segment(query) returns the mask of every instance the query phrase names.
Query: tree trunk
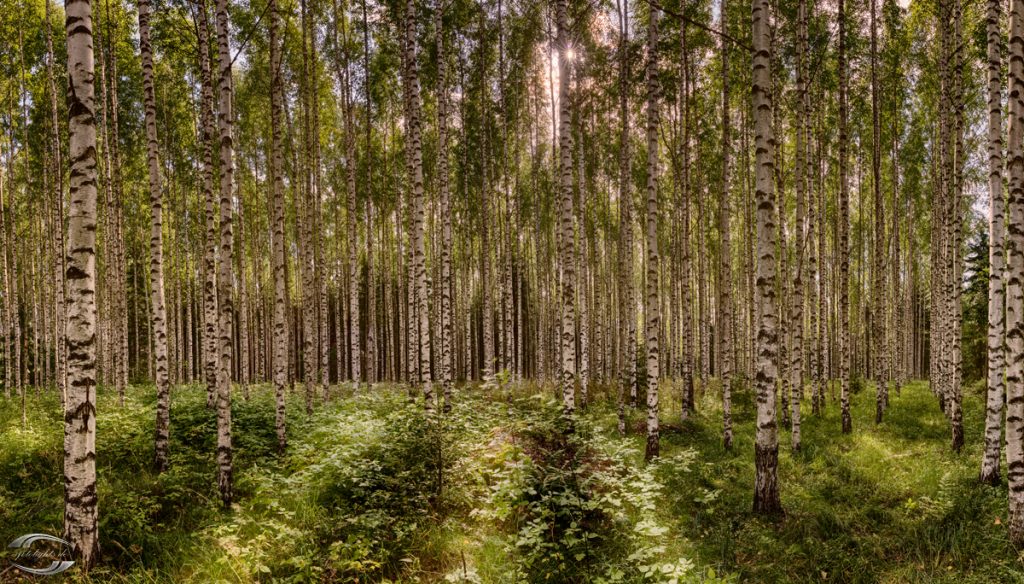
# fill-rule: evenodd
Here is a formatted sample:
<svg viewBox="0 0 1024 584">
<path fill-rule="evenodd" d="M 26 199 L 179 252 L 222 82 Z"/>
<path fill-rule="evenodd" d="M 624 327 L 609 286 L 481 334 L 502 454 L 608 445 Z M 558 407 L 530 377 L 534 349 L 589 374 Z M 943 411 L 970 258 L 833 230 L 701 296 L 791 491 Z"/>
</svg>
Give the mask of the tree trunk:
<svg viewBox="0 0 1024 584">
<path fill-rule="evenodd" d="M 435 6 L 436 32 L 436 44 L 438 64 L 437 97 L 438 135 L 438 168 L 442 231 L 441 238 L 441 314 L 440 322 L 441 360 L 441 379 L 445 412 L 450 411 L 452 404 L 452 296 L 451 265 L 452 243 L 452 214 L 449 188 L 448 143 L 448 117 L 447 54 L 444 39 L 443 12 L 443 3 L 439 0 Z"/>
<path fill-rule="evenodd" d="M 310 44 L 315 44 L 315 36 L 311 39 L 312 26 L 307 1 L 300 1 L 302 52 L 302 79 L 300 90 L 302 154 L 301 180 L 297 182 L 302 197 L 296 204 L 296 214 L 302 282 L 300 299 L 302 339 L 302 377 L 304 384 L 307 416 L 312 414 L 318 372 L 317 285 L 315 271 L 316 267 L 313 241 L 318 192 L 312 178 L 315 172 L 314 142 L 319 140 L 312 127 L 312 110 L 316 108 L 318 103 L 316 90 L 311 81 Z"/>
<path fill-rule="evenodd" d="M 659 455 L 659 351 L 660 313 L 658 233 L 658 184 L 659 168 L 658 133 L 660 121 L 659 103 L 661 95 L 657 56 L 659 10 L 652 7 L 649 13 L 647 48 L 647 129 L 646 240 L 647 247 L 645 320 L 646 324 L 647 426 L 647 436 L 645 459 L 649 461 Z"/>
<path fill-rule="evenodd" d="M 367 374 L 367 383 L 371 384 L 377 381 L 377 369 L 378 349 L 376 327 L 376 286 L 374 272 L 373 202 L 370 195 L 373 177 L 372 126 L 371 72 L 369 62 L 370 43 L 369 39 L 370 31 L 368 23 L 366 0 L 361 1 L 363 31 L 363 49 L 364 89 L 366 101 L 365 112 L 365 128 L 366 178 L 365 183 L 366 195 L 367 289 L 367 304 L 368 308 L 366 345 L 368 369 Z"/>
<path fill-rule="evenodd" d="M 223 504 L 229 508 L 232 501 L 231 385 L 233 305 L 232 293 L 233 279 L 232 250 L 233 244 L 232 229 L 234 170 L 232 88 L 229 20 L 227 0 L 217 0 L 216 13 L 217 39 L 219 58 L 219 113 L 218 117 L 220 152 L 220 230 L 221 238 L 218 277 L 218 295 L 220 314 L 220 364 L 217 380 L 217 450 L 218 486 Z"/>
<path fill-rule="evenodd" d="M 757 369 L 755 375 L 757 418 L 755 453 L 756 478 L 753 509 L 757 513 L 766 515 L 783 513 L 777 485 L 778 443 L 775 403 L 775 387 L 777 376 L 776 358 L 778 349 L 778 309 L 776 295 L 775 227 L 773 223 L 779 216 L 774 208 L 775 203 L 773 177 L 774 168 L 773 149 L 775 138 L 772 126 L 771 66 L 769 32 L 769 5 L 767 0 L 752 0 L 753 73 L 752 77 L 756 156 L 755 167 L 755 193 L 757 208 L 757 298 L 759 318 L 757 341 Z"/>
<path fill-rule="evenodd" d="M 12 315 L 13 311 L 11 303 L 12 282 L 9 277 L 8 262 L 9 251 L 12 246 L 8 244 L 6 214 L 6 204 L 4 198 L 4 182 L 3 165 L 0 165 L 0 265 L 3 269 L 0 273 L 0 282 L 4 289 L 2 322 L 0 322 L 0 332 L 3 338 L 4 378 L 4 394 L 6 399 L 11 399 L 12 395 L 11 390 L 13 383 L 12 350 L 11 352 Z M 60 330 L 60 335 L 63 343 L 64 331 Z M 0 158 L 2 158 L 2 145 L 0 145 Z M 66 394 L 62 397 L 66 402 Z"/>
<path fill-rule="evenodd" d="M 556 0 L 555 4 L 559 63 L 559 89 L 558 93 L 559 109 L 558 121 L 559 127 L 559 178 L 560 200 L 558 219 L 560 233 L 559 252 L 561 275 L 561 332 L 560 355 L 562 400 L 565 415 L 571 416 L 575 409 L 575 379 L 576 357 L 575 320 L 575 248 L 574 235 L 572 145 L 571 124 L 572 110 L 570 100 L 571 50 L 567 19 L 567 0 Z"/>
<path fill-rule="evenodd" d="M 96 474 L 96 327 L 97 323 L 95 258 L 96 254 L 96 141 L 93 45 L 91 9 L 89 0 L 71 0 L 66 5 L 67 58 L 69 83 L 68 100 L 69 122 L 70 204 L 65 276 L 69 301 L 65 340 L 68 352 L 68 397 L 64 418 L 64 481 L 65 485 L 63 538 L 69 542 L 81 568 L 87 572 L 98 559 L 99 551 Z"/>
<path fill-rule="evenodd" d="M 343 50 L 344 59 L 344 77 L 343 81 L 345 128 L 346 214 L 346 224 L 348 255 L 348 308 L 350 325 L 348 329 L 349 339 L 349 356 L 352 381 L 358 384 L 362 377 L 362 361 L 359 296 L 359 272 L 357 242 L 356 163 L 355 154 L 355 127 L 348 53 L 347 49 Z"/>
<path fill-rule="evenodd" d="M 694 342 L 692 317 L 694 301 L 691 285 L 692 264 L 690 224 L 691 220 L 690 165 L 691 116 L 690 97 L 690 86 L 692 77 L 687 34 L 687 25 L 684 21 L 681 26 L 680 38 L 682 59 L 681 90 L 681 112 L 683 128 L 681 170 L 682 175 L 681 198 L 681 223 L 680 228 L 681 250 L 681 327 L 683 332 L 681 358 L 683 393 L 681 400 L 681 419 L 685 421 L 690 413 L 695 410 L 694 391 L 694 357 L 696 350 Z M 698 234 L 702 233 L 702 228 L 698 226 Z"/>
<path fill-rule="evenodd" d="M 633 294 L 633 251 L 632 202 L 628 96 L 629 61 L 627 52 L 629 41 L 629 0 L 616 0 L 620 16 L 619 75 L 619 113 L 621 121 L 619 152 L 619 212 L 620 245 L 619 249 L 620 339 L 621 378 L 619 383 L 618 414 L 618 427 L 620 434 L 625 434 L 625 392 L 629 393 L 631 406 L 636 406 L 635 320 Z"/>
<path fill-rule="evenodd" d="M 797 92 L 801 111 L 797 116 L 795 165 L 796 209 L 794 242 L 795 258 L 792 283 L 790 290 L 789 323 L 791 334 L 791 345 L 789 351 L 789 368 L 791 391 L 790 403 L 791 413 L 791 449 L 799 452 L 801 445 L 801 405 L 804 383 L 804 295 L 804 258 L 807 234 L 807 225 L 805 213 L 805 202 L 808 184 L 805 179 L 808 110 L 807 89 L 807 0 L 800 0 L 798 8 L 798 69 Z"/>
<path fill-rule="evenodd" d="M 238 260 L 239 305 L 237 310 L 238 318 L 238 380 L 242 389 L 243 399 L 249 400 L 250 366 L 249 316 L 250 311 L 246 264 L 246 256 L 245 207 L 241 193 L 239 193 L 237 218 L 238 226 L 237 256 Z"/>
<path fill-rule="evenodd" d="M 716 331 L 719 340 L 717 356 L 723 404 L 723 444 L 727 450 L 731 449 L 733 436 L 731 410 L 732 354 L 732 279 L 730 237 L 730 174 L 731 140 L 729 107 L 730 101 L 728 48 L 726 38 L 721 38 L 722 87 L 722 184 L 719 192 L 718 219 L 719 241 L 719 266 L 717 282 L 718 296 Z M 724 34 L 727 30 L 727 0 L 721 0 L 721 27 Z"/>
<path fill-rule="evenodd" d="M 66 351 L 63 333 L 66 321 L 64 272 L 65 260 L 62 248 L 64 244 L 65 232 L 64 201 L 64 170 L 62 157 L 60 123 L 55 75 L 55 57 L 52 32 L 51 7 L 50 1 L 46 0 L 47 78 L 50 102 L 53 139 L 52 143 L 55 174 L 54 179 L 54 215 L 52 241 L 55 251 L 54 276 L 55 320 L 53 329 L 54 333 L 55 370 L 57 390 L 60 395 L 62 405 L 66 400 Z M 4 228 L 0 223 L 0 232 Z M 5 359 L 5 366 L 10 362 Z"/>
<path fill-rule="evenodd" d="M 818 254 L 818 262 L 820 267 L 818 282 L 818 335 L 816 351 L 817 369 L 815 373 L 819 390 L 818 398 L 815 410 L 818 414 L 825 406 L 829 383 L 829 378 L 826 372 L 828 367 L 829 309 L 831 294 L 831 289 L 828 285 L 829 277 L 831 270 L 826 266 L 827 236 L 828 223 L 826 213 L 825 190 L 822 186 L 822 182 L 818 179 L 817 200 Z M 818 134 L 815 146 L 815 176 L 820 179 L 822 162 L 822 152 L 823 132 L 819 121 Z"/>
<path fill-rule="evenodd" d="M 273 351 L 275 399 L 275 428 L 279 453 L 283 453 L 287 445 L 285 389 L 287 382 L 288 355 L 287 312 L 288 294 L 286 276 L 285 235 L 285 201 L 283 161 L 282 110 L 284 98 L 281 64 L 282 51 L 280 35 L 282 23 L 277 0 L 268 0 L 269 24 L 271 131 L 270 158 L 270 173 L 272 204 L 272 212 L 274 295 L 274 336 Z"/>
<path fill-rule="evenodd" d="M 988 106 L 989 214 L 989 256 L 987 360 L 988 372 L 985 442 L 980 481 L 997 486 L 1000 481 L 1000 465 L 1002 422 L 1005 389 L 1004 378 L 1006 359 L 1004 348 L 1006 331 L 1005 327 L 1004 252 L 1005 228 L 1003 181 L 1003 158 L 1001 88 L 1002 61 L 1000 52 L 1001 30 L 1000 23 L 1001 9 L 999 0 L 990 0 L 987 4 Z"/>
<path fill-rule="evenodd" d="M 411 191 L 410 245 L 412 249 L 412 282 L 416 313 L 415 322 L 410 325 L 416 329 L 419 379 L 410 379 L 410 385 L 421 385 L 427 411 L 432 412 L 435 406 L 430 374 L 430 342 L 424 224 L 425 213 L 421 135 L 421 117 L 420 86 L 416 38 L 416 6 L 413 0 L 407 0 L 405 18 L 406 84 L 409 111 L 407 145 L 408 166 L 410 171 L 409 184 Z"/>
<path fill-rule="evenodd" d="M 881 191 L 881 149 L 878 76 L 877 71 L 877 0 L 870 0 L 870 60 L 872 127 L 872 190 L 874 205 L 874 234 L 872 278 L 871 321 L 875 360 L 872 365 L 873 377 L 876 384 L 876 423 L 881 423 L 888 400 L 888 385 L 886 360 L 885 325 L 886 319 L 884 265 L 885 226 L 883 201 Z"/>
<path fill-rule="evenodd" d="M 949 291 L 948 304 L 948 356 L 950 372 L 949 381 L 949 415 L 951 427 L 951 449 L 956 453 L 962 449 L 964 441 L 962 411 L 962 369 L 961 338 L 963 314 L 961 299 L 964 260 L 962 252 L 964 170 L 965 146 L 964 137 L 965 125 L 963 77 L 962 18 L 963 11 L 961 0 L 952 0 L 952 38 L 950 59 L 953 69 L 950 81 L 953 121 L 950 147 L 952 151 L 949 161 L 951 168 L 949 172 L 951 180 L 950 203 L 951 211 L 947 217 L 950 231 L 949 273 L 946 287 Z"/>
<path fill-rule="evenodd" d="M 156 106 L 153 76 L 153 58 L 150 37 L 150 17 L 152 8 L 149 0 L 138 0 L 140 46 L 143 80 L 147 160 L 151 215 L 150 254 L 150 273 L 152 318 L 154 334 L 155 362 L 155 381 L 157 393 L 155 432 L 155 467 L 158 472 L 166 471 L 168 464 L 169 415 L 170 403 L 168 373 L 167 332 L 163 267 L 162 206 L 162 189 L 159 158 L 159 144 L 157 134 Z"/>
<path fill-rule="evenodd" d="M 844 0 L 838 0 L 838 37 L 839 103 L 839 136 L 838 153 L 839 183 L 838 239 L 839 271 L 838 278 L 835 284 L 839 291 L 839 317 L 837 322 L 839 343 L 838 348 L 840 359 L 840 393 L 842 429 L 843 433 L 852 433 L 852 420 L 850 410 L 850 353 L 849 266 L 850 262 L 849 243 L 849 186 L 847 180 L 847 141 L 848 137 L 847 118 L 847 93 L 848 73 L 846 59 L 846 17 Z"/>
<path fill-rule="evenodd" d="M 218 345 L 217 269 L 218 257 L 218 245 L 214 188 L 214 170 L 213 157 L 214 139 L 213 84 L 211 59 L 209 54 L 210 32 L 208 10 L 205 2 L 198 2 L 196 8 L 199 12 L 196 26 L 198 33 L 198 47 L 202 87 L 201 96 L 202 187 L 205 204 L 204 296 L 204 331 L 203 335 L 204 365 L 208 407 L 213 408 L 216 401 L 217 372 L 219 368 Z"/>
<path fill-rule="evenodd" d="M 1006 338 L 1007 365 L 1006 370 L 1007 397 L 1006 416 L 1006 457 L 1009 500 L 1009 531 L 1011 539 L 1018 547 L 1024 544 L 1024 357 L 1024 289 L 1024 174 L 1024 0 L 1012 0 L 1010 4 L 1009 67 L 1008 93 L 1009 129 L 1007 150 L 1009 158 L 1008 221 L 1007 235 Z"/>
</svg>

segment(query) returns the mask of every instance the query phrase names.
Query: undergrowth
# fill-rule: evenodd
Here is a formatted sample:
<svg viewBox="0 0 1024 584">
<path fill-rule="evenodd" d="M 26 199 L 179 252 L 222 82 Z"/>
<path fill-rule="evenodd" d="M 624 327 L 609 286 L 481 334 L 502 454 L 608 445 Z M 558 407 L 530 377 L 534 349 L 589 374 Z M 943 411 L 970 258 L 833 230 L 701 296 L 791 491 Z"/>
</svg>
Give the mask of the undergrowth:
<svg viewBox="0 0 1024 584">
<path fill-rule="evenodd" d="M 926 385 L 913 383 L 894 396 L 884 423 L 874 425 L 874 390 L 865 383 L 853 399 L 855 433 L 841 435 L 837 404 L 830 399 L 822 416 L 811 416 L 805 407 L 803 451 L 791 454 L 786 431 L 780 433 L 780 482 L 786 517 L 770 523 L 751 514 L 754 403 L 739 382 L 734 397 L 734 448 L 722 448 L 717 387 L 699 388 L 697 413 L 679 421 L 678 384 L 663 383 L 662 458 L 643 464 L 642 411 L 628 411 L 628 436 L 618 436 L 614 388 L 593 387 L 589 406 L 568 423 L 551 388 L 497 377 L 485 388 L 459 388 L 452 412 L 440 418 L 428 417 L 401 386 L 335 387 L 335 397 L 307 417 L 301 394 L 288 396 L 288 452 L 277 456 L 272 387 L 253 386 L 251 399 L 233 402 L 237 502 L 228 511 L 219 506 L 214 477 L 215 414 L 206 407 L 203 387 L 176 387 L 172 394 L 171 468 L 160 476 L 151 471 L 154 398 L 152 386 L 132 386 L 122 409 L 114 392 L 100 388 L 97 427 L 102 563 L 87 577 L 72 569 L 64 580 L 103 582 L 351 582 L 573 583 L 650 582 L 1024 582 L 1021 559 L 1005 538 L 1006 489 L 976 484 L 984 408 L 978 388 L 968 391 L 963 405 L 967 442 L 961 455 L 949 453 L 948 427 Z M 60 405 L 53 393 L 29 391 L 23 426 L 20 400 L 0 401 L 0 540 L 32 532 L 60 534 L 62 514 L 62 427 Z M 7 569 L 0 581 L 17 581 L 17 572 Z"/>
</svg>

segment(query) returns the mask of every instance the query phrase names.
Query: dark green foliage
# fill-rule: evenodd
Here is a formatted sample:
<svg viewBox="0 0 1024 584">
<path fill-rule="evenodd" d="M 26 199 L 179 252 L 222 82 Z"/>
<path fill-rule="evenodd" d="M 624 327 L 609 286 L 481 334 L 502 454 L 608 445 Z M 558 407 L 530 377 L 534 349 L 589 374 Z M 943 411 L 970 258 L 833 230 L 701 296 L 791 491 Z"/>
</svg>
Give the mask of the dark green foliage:
<svg viewBox="0 0 1024 584">
<path fill-rule="evenodd" d="M 786 519 L 770 523 L 751 515 L 753 430 L 751 394 L 737 381 L 734 451 L 721 448 L 717 385 L 698 389 L 698 413 L 677 426 L 678 385 L 665 382 L 662 458 L 648 466 L 642 463 L 642 431 L 618 438 L 610 388 L 595 388 L 592 404 L 575 419 L 571 434 L 548 387 L 507 385 L 487 391 L 461 389 L 453 411 L 441 422 L 430 420 L 400 386 L 338 397 L 307 418 L 301 394 L 289 396 L 289 453 L 279 459 L 274 452 L 272 390 L 254 386 L 252 400 L 234 403 L 239 498 L 232 511 L 223 511 L 217 501 L 212 448 L 215 424 L 202 387 L 180 387 L 173 391 L 171 469 L 159 476 L 152 474 L 152 387 L 131 387 L 125 408 L 118 408 L 114 393 L 101 388 L 98 425 L 99 477 L 103 563 L 90 576 L 94 582 L 415 582 L 716 582 L 722 573 L 749 582 L 1016 582 L 1023 569 L 1005 534 L 1005 487 L 979 486 L 975 479 L 981 434 L 968 431 L 963 455 L 948 453 L 948 426 L 926 386 L 915 382 L 896 394 L 883 424 L 856 424 L 853 435 L 839 435 L 836 403 L 826 405 L 824 416 L 804 419 L 804 448 L 797 456 L 780 447 L 780 482 Z M 29 532 L 61 532 L 60 407 L 55 395 L 46 391 L 27 400 L 28 429 L 21 429 L 20 401 L 0 403 L 0 541 Z M 983 411 L 980 393 L 965 392 L 965 428 L 979 428 Z M 873 413 L 875 393 L 867 386 L 852 401 L 854 420 L 868 420 Z M 643 414 L 631 411 L 631 429 Z"/>
<path fill-rule="evenodd" d="M 989 277 L 989 256 L 987 231 L 979 228 L 977 237 L 967 242 L 967 254 L 965 258 L 965 275 L 966 284 L 961 297 L 963 318 L 961 336 L 963 379 L 967 383 L 987 378 L 988 289 Z"/>
<path fill-rule="evenodd" d="M 603 560 L 614 554 L 613 549 L 622 537 L 610 514 L 603 509 L 599 499 L 600 479 L 594 472 L 602 460 L 588 442 L 590 429 L 586 424 L 574 423 L 574 432 L 567 432 L 569 423 L 556 408 L 540 408 L 528 418 L 529 423 L 519 435 L 522 441 L 519 445 L 530 460 L 519 491 L 510 503 L 514 510 L 509 520 L 516 533 L 516 547 L 523 560 L 522 571 L 528 581 L 590 582 L 604 566 Z"/>
<path fill-rule="evenodd" d="M 867 387 L 867 382 L 862 374 L 854 373 L 849 382 L 849 389 L 851 394 L 856 395 L 861 393 Z"/>
<path fill-rule="evenodd" d="M 422 527 L 441 520 L 444 507 L 441 500 L 445 478 L 452 459 L 447 429 L 439 420 L 428 417 L 418 405 L 410 404 L 386 414 L 378 439 L 353 456 L 345 444 L 324 443 L 319 451 L 326 461 L 314 465 L 309 473 L 311 502 L 325 511 L 317 526 L 317 540 L 327 552 L 337 576 L 394 576 L 400 573 Z"/>
</svg>

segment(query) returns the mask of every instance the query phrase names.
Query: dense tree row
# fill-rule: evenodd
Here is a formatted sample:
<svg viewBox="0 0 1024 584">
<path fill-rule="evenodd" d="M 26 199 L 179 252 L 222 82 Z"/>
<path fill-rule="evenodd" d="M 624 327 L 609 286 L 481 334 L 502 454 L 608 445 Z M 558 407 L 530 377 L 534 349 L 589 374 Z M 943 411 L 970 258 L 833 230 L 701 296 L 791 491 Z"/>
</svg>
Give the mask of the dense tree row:
<svg viewBox="0 0 1024 584">
<path fill-rule="evenodd" d="M 71 0 L 65 5 L 66 54 L 54 29 L 62 14 L 47 0 L 1 0 L 0 41 L 13 49 L 0 55 L 0 277 L 5 398 L 48 389 L 59 391 L 66 406 L 66 533 L 86 566 L 96 557 L 95 389 L 153 382 L 157 398 L 154 465 L 167 468 L 170 393 L 177 384 L 204 384 L 217 415 L 217 479 L 224 504 L 232 501 L 231 399 L 248 399 L 250 383 L 274 383 L 278 448 L 286 450 L 285 395 L 301 390 L 309 413 L 341 383 L 402 382 L 428 410 L 448 410 L 458 382 L 540 380 L 556 386 L 568 416 L 610 388 L 625 433 L 627 409 L 646 403 L 647 458 L 659 454 L 660 397 L 673 396 L 683 420 L 709 394 L 721 403 L 723 444 L 732 447 L 731 393 L 752 390 L 757 406 L 755 510 L 781 512 L 777 470 L 779 434 L 788 430 L 791 449 L 800 450 L 802 405 L 809 396 L 811 414 L 839 406 L 843 433 L 852 430 L 850 394 L 872 380 L 878 424 L 906 379 L 928 377 L 950 424 L 952 449 L 963 445 L 961 403 L 965 381 L 985 377 L 989 389 L 983 481 L 998 483 L 1004 392 L 1012 535 L 1024 541 L 1024 324 L 1021 320 L 1024 235 L 1024 1 L 1012 0 L 1008 20 L 995 0 L 985 7 L 956 0 L 780 1 L 586 2 L 265 0 L 250 2 Z M 963 278 L 987 273 L 987 366 L 965 363 Z M 1003 54 L 1009 21 L 1008 171 L 1003 172 Z M 991 258 L 967 270 L 965 249 L 988 237 Z M 990 108 L 985 142 L 980 133 L 984 98 Z M 986 204 L 992 213 L 988 227 L 975 216 Z M 988 172 L 988 201 L 975 200 Z"/>
</svg>

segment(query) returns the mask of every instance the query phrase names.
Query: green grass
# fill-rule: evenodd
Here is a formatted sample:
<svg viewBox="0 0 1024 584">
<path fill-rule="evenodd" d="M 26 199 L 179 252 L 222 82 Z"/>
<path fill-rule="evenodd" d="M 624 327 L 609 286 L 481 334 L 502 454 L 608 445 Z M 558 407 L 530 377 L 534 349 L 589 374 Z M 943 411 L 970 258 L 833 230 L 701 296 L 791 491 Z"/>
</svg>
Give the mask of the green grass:
<svg viewBox="0 0 1024 584">
<path fill-rule="evenodd" d="M 734 406 L 734 451 L 725 452 L 720 439 L 720 410 L 712 397 L 703 396 L 704 409 L 677 431 L 663 436 L 663 452 L 669 455 L 677 448 L 695 448 L 699 453 L 699 472 L 681 474 L 670 492 L 667 513 L 677 518 L 679 534 L 696 541 L 701 561 L 738 574 L 744 582 L 1024 582 L 1024 563 L 1008 541 L 1004 526 L 1006 519 L 1006 489 L 978 485 L 984 413 L 980 390 L 969 391 L 964 400 L 965 447 L 960 455 L 951 453 L 949 427 L 926 383 L 913 382 L 891 397 L 891 405 L 881 425 L 874 424 L 874 387 L 867 388 L 852 398 L 853 434 L 842 435 L 838 403 L 830 400 L 822 416 L 812 416 L 804 403 L 802 451 L 793 455 L 788 431 L 780 432 L 780 491 L 787 516 L 779 521 L 766 522 L 751 514 L 753 477 L 753 406 L 748 392 L 741 392 Z M 718 495 L 710 504 L 696 501 L 704 491 Z M 663 418 L 673 417 L 672 404 Z"/>
<path fill-rule="evenodd" d="M 87 578 L 73 570 L 64 580 L 106 582 L 518 582 L 672 581 L 666 571 L 675 566 L 678 581 L 730 580 L 752 582 L 1024 582 L 1024 563 L 1006 538 L 1006 490 L 977 484 L 984 416 L 980 389 L 969 390 L 964 401 L 965 446 L 961 455 L 949 452 L 949 428 L 926 384 L 914 382 L 893 397 L 884 423 L 875 426 L 873 387 L 853 396 L 854 433 L 841 435 L 838 404 L 830 400 L 822 416 L 812 416 L 805 402 L 802 452 L 790 453 L 788 431 L 780 432 L 780 486 L 786 517 L 768 522 L 752 514 L 754 406 L 749 391 L 738 389 L 734 402 L 734 449 L 725 452 L 720 439 L 720 411 L 714 390 L 700 396 L 698 413 L 680 425 L 675 387 L 663 387 L 662 462 L 649 468 L 642 464 L 643 436 L 618 437 L 611 390 L 599 390 L 568 443 L 562 437 L 552 390 L 531 385 L 513 389 L 460 389 L 455 408 L 441 429 L 428 424 L 402 387 L 377 387 L 371 392 L 336 389 L 337 398 L 307 418 L 300 394 L 289 396 L 289 452 L 280 459 L 275 453 L 273 396 L 269 387 L 255 387 L 251 401 L 236 400 L 233 406 L 237 502 L 229 512 L 218 507 L 214 472 L 215 418 L 200 387 L 179 387 L 172 392 L 172 470 L 159 476 L 151 472 L 154 391 L 150 386 L 130 387 L 124 409 L 110 390 L 99 391 L 97 447 L 103 563 Z M 61 533 L 61 410 L 54 394 L 29 392 L 26 428 L 21 425 L 21 400 L 0 401 L 0 544 L 26 532 Z M 644 413 L 631 411 L 630 428 L 638 428 Z M 0 581 L 18 578 L 7 570 Z"/>
</svg>

